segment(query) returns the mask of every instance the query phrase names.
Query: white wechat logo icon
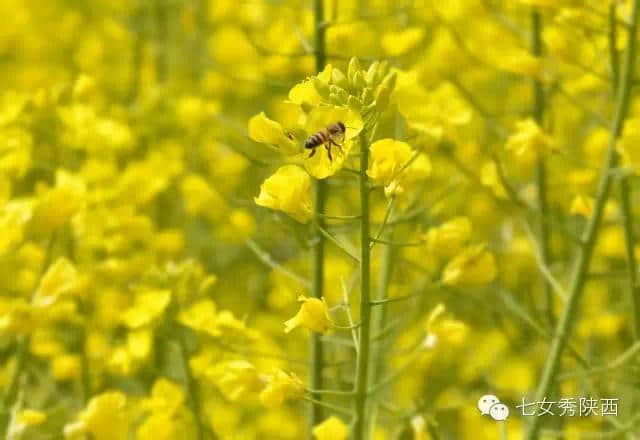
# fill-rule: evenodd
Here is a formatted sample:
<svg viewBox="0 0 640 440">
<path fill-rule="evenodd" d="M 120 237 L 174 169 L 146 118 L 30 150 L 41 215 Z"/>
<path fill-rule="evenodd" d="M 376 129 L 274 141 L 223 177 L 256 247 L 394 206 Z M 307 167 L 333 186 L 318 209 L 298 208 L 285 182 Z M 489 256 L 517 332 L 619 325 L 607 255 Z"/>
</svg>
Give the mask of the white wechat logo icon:
<svg viewBox="0 0 640 440">
<path fill-rule="evenodd" d="M 503 421 L 507 419 L 509 414 L 509 410 L 507 406 L 501 403 L 498 403 L 491 406 L 489 413 L 492 418 L 497 421 Z"/>
<path fill-rule="evenodd" d="M 494 420 L 499 421 L 503 421 L 507 419 L 509 414 L 509 410 L 507 406 L 501 403 L 497 396 L 488 394 L 481 397 L 478 401 L 477 405 L 482 415 L 490 415 Z"/>
</svg>

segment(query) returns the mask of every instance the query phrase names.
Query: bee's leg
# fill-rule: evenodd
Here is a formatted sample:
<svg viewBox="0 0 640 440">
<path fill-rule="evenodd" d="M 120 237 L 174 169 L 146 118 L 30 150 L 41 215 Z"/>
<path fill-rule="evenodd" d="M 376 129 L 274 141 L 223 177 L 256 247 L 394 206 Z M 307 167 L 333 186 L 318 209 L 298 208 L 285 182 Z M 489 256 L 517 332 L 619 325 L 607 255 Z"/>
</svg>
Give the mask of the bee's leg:
<svg viewBox="0 0 640 440">
<path fill-rule="evenodd" d="M 316 152 L 316 148 L 312 148 L 310 153 L 308 157 L 310 158 L 314 156 Z"/>
<path fill-rule="evenodd" d="M 331 141 L 327 143 L 326 142 L 325 147 L 327 151 L 329 160 L 332 161 L 331 148 Z"/>
<path fill-rule="evenodd" d="M 340 151 L 341 153 L 342 151 L 341 145 L 336 142 L 334 141 L 336 140 L 330 139 L 329 142 L 333 145 L 337 147 Z"/>
</svg>

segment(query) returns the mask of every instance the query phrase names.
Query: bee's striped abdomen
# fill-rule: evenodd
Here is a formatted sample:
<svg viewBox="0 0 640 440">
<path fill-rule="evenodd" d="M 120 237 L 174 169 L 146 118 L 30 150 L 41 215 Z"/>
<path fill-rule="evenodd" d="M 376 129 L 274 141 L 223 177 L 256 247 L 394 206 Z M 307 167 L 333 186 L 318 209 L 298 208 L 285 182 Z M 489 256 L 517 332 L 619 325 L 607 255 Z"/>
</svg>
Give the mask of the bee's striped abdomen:
<svg viewBox="0 0 640 440">
<path fill-rule="evenodd" d="M 310 136 L 305 142 L 305 148 L 308 149 L 315 148 L 325 143 L 328 139 L 327 135 L 324 131 L 320 131 Z"/>
</svg>

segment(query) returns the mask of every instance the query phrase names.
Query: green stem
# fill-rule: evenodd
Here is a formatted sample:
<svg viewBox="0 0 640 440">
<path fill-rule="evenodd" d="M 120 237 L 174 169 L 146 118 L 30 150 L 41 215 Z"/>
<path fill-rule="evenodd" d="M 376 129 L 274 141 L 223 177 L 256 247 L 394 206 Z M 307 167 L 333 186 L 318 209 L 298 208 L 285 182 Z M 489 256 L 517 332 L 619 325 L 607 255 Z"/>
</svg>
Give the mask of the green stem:
<svg viewBox="0 0 640 440">
<path fill-rule="evenodd" d="M 15 364 L 4 396 L 2 411 L 8 414 L 13 406 L 16 402 L 20 389 L 20 384 L 26 365 L 29 354 L 30 334 L 18 336 L 16 343 L 16 357 Z M 57 232 L 54 232 L 48 242 L 47 247 L 45 260 L 40 271 L 40 279 L 45 274 L 53 259 L 54 246 L 56 241 Z M 9 419 L 4 417 L 4 413 L 0 419 L 0 432 L 4 432 L 9 426 Z"/>
<path fill-rule="evenodd" d="M 89 361 L 87 351 L 87 340 L 86 335 L 83 335 L 81 341 L 80 353 L 81 359 L 81 389 L 83 407 L 87 405 L 91 395 L 91 380 L 89 370 Z"/>
<path fill-rule="evenodd" d="M 544 219 L 548 218 L 549 210 L 547 192 L 547 171 L 546 162 L 543 154 L 539 154 L 537 159 L 536 168 L 536 182 L 538 202 L 540 213 L 539 229 L 540 253 L 541 260 L 544 266 L 549 267 L 550 263 L 549 232 L 549 225 Z M 533 82 L 534 104 L 532 114 L 538 125 L 542 126 L 545 103 L 543 86 L 540 80 L 534 78 Z M 538 10 L 534 8 L 531 13 L 532 38 L 531 45 L 531 51 L 533 55 L 538 57 L 542 55 L 541 32 L 541 16 Z M 543 313 L 549 326 L 554 326 L 553 302 L 552 287 L 548 281 L 543 277 L 544 300 L 543 309 Z"/>
<path fill-rule="evenodd" d="M 314 246 L 312 252 L 312 262 L 311 296 L 317 298 L 322 298 L 324 291 L 324 266 L 325 238 L 322 232 L 325 226 L 324 221 L 326 198 L 326 181 L 316 179 L 314 191 Z M 325 386 L 323 382 L 324 348 L 320 335 L 316 333 L 311 333 L 309 351 L 309 385 L 311 389 L 321 389 Z M 314 16 L 314 38 L 316 71 L 320 72 L 324 69 L 326 61 L 325 50 L 324 0 L 314 0 L 313 4 Z M 322 396 L 313 393 L 308 418 L 308 430 L 307 435 L 310 440 L 314 438 L 312 431 L 313 427 L 322 421 L 323 415 Z"/>
<path fill-rule="evenodd" d="M 609 32 L 608 37 L 610 60 L 611 69 L 612 89 L 615 96 L 618 87 L 619 73 L 619 57 L 617 49 L 617 34 L 616 5 L 615 1 L 610 3 L 608 16 L 609 20 L 608 26 Z"/>
<path fill-rule="evenodd" d="M 125 101 L 130 104 L 133 103 L 138 96 L 140 89 L 140 73 L 142 64 L 143 50 L 143 45 L 147 36 L 143 28 L 145 26 L 144 19 L 145 13 L 144 13 L 142 4 L 138 2 L 135 7 L 132 19 L 135 33 L 134 36 L 131 73 L 131 78 L 128 92 Z"/>
<path fill-rule="evenodd" d="M 631 200 L 632 198 L 632 192 L 629 180 L 623 176 L 620 180 L 620 191 L 622 222 L 624 231 L 626 255 L 628 267 L 628 276 L 630 299 L 632 306 L 632 332 L 633 340 L 637 342 L 640 337 L 640 286 L 638 286 L 638 267 L 634 249 L 635 239 L 633 229 L 634 219 Z M 619 72 L 619 59 L 616 47 L 617 36 L 616 3 L 611 3 L 609 10 L 609 46 L 612 82 L 612 90 L 614 97 L 617 92 L 617 83 Z"/>
<path fill-rule="evenodd" d="M 376 301 L 379 306 L 372 310 L 372 331 L 374 335 L 379 335 L 385 329 L 388 295 L 388 289 L 390 284 L 393 271 L 393 266 L 396 249 L 392 246 L 385 246 L 383 250 L 382 261 L 382 267 L 379 275 L 376 293 Z M 383 349 L 385 341 L 383 337 L 376 340 L 372 350 L 372 362 L 369 382 L 374 383 L 378 382 L 379 378 L 384 372 L 384 351 Z M 385 238 L 391 241 L 393 238 L 393 228 L 385 233 Z M 374 302 L 370 302 L 370 306 L 373 306 Z"/>
<path fill-rule="evenodd" d="M 25 366 L 28 353 L 29 337 L 27 336 L 22 336 L 17 340 L 16 349 L 16 358 L 13 370 L 4 398 L 4 407 L 7 411 L 15 402 L 18 394 L 21 379 Z"/>
<path fill-rule="evenodd" d="M 384 247 L 382 257 L 382 267 L 378 279 L 375 300 L 369 302 L 372 308 L 377 301 L 378 306 L 372 310 L 372 322 L 373 346 L 371 371 L 369 375 L 369 383 L 373 384 L 377 383 L 384 372 L 384 351 L 385 339 L 387 332 L 386 324 L 387 318 L 387 310 L 388 292 L 394 268 L 394 260 L 397 250 L 392 246 L 388 245 Z M 394 226 L 384 229 L 389 223 L 394 210 L 395 198 L 393 197 L 389 199 L 383 222 L 376 235 L 376 239 L 382 239 L 387 242 L 393 242 L 394 238 Z M 404 133 L 404 128 L 402 119 L 398 114 L 395 121 L 395 137 L 402 140 Z M 391 325 L 391 332 L 395 328 Z M 375 418 L 371 423 L 375 425 Z M 413 157 L 418 157 L 415 153 Z"/>
<path fill-rule="evenodd" d="M 205 437 L 205 429 L 201 419 L 199 394 L 197 389 L 197 385 L 193 376 L 189 363 L 189 359 L 187 351 L 185 336 L 181 330 L 182 329 L 176 329 L 179 333 L 177 340 L 179 354 L 182 365 L 184 379 L 188 402 L 194 418 L 196 430 L 196 438 L 199 440 L 203 440 Z"/>
<path fill-rule="evenodd" d="M 627 272 L 629 287 L 629 295 L 632 308 L 631 313 L 631 327 L 632 339 L 637 346 L 640 336 L 640 286 L 638 286 L 638 267 L 634 249 L 635 240 L 633 228 L 634 223 L 634 219 L 632 207 L 632 193 L 631 184 L 627 176 L 622 176 L 619 182 L 620 188 L 621 214 L 624 233 L 626 257 L 627 261 Z M 618 91 L 619 63 L 619 58 L 617 48 L 617 36 L 616 3 L 612 2 L 609 7 L 609 32 L 608 37 L 612 82 L 612 91 L 614 98 Z M 629 408 L 634 412 L 636 405 L 636 400 L 632 394 L 628 399 Z"/>
<path fill-rule="evenodd" d="M 369 148 L 366 136 L 363 131 L 360 136 L 360 148 L 361 152 L 359 184 L 360 188 L 361 216 L 360 269 L 361 290 L 360 295 L 360 323 L 359 346 L 356 371 L 356 375 L 354 411 L 354 420 L 352 436 L 352 440 L 364 440 L 366 432 L 366 412 L 368 388 L 368 378 L 370 342 L 371 311 L 370 294 L 370 230 L 369 183 L 367 175 Z"/>
<path fill-rule="evenodd" d="M 627 178 L 620 179 L 620 187 L 621 209 L 624 230 L 626 254 L 628 266 L 628 277 L 630 296 L 632 307 L 632 333 L 634 341 L 638 341 L 640 337 L 640 287 L 638 284 L 638 267 L 635 255 L 634 248 L 635 239 L 633 231 L 634 218 L 631 203 L 631 188 Z"/>
<path fill-rule="evenodd" d="M 192 78 L 196 84 L 201 78 L 206 66 L 206 44 L 205 39 L 209 32 L 207 21 L 208 13 L 208 2 L 205 0 L 196 0 L 195 4 L 196 24 L 196 28 L 192 48 L 193 58 L 191 61 Z"/>
<path fill-rule="evenodd" d="M 588 270 L 605 204 L 609 195 L 613 177 L 611 171 L 617 164 L 616 142 L 620 134 L 629 109 L 636 51 L 636 33 L 640 0 L 634 0 L 629 28 L 629 39 L 621 73 L 622 75 L 616 101 L 616 107 L 604 167 L 600 177 L 593 212 L 588 222 L 583 235 L 584 245 L 578 249 L 578 254 L 570 285 L 568 301 L 556 326 L 550 350 L 535 397 L 539 401 L 548 396 L 559 369 L 561 357 L 565 347 L 578 309 L 578 305 L 587 276 Z M 541 426 L 542 417 L 533 417 L 525 438 L 529 440 L 537 439 Z"/>
<path fill-rule="evenodd" d="M 168 36 L 168 28 L 169 4 L 164 0 L 156 0 L 155 5 L 156 44 L 158 51 L 158 57 L 156 66 L 156 70 L 159 82 L 163 83 L 167 80 L 169 71 Z"/>
</svg>

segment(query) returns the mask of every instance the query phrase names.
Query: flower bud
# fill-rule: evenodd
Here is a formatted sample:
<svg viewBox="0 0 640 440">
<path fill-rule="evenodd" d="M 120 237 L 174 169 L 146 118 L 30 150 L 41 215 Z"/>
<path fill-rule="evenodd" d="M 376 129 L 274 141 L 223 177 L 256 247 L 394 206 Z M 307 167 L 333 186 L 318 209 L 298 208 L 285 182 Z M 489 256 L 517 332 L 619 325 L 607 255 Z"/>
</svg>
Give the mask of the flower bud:
<svg viewBox="0 0 640 440">
<path fill-rule="evenodd" d="M 367 84 L 371 85 L 374 84 L 379 66 L 380 64 L 377 60 L 370 65 L 370 66 L 365 76 L 365 81 L 366 79 Z"/>
<path fill-rule="evenodd" d="M 372 102 L 374 97 L 373 92 L 373 90 L 369 87 L 365 87 L 362 94 L 362 98 L 361 100 L 364 104 L 368 104 Z"/>
<path fill-rule="evenodd" d="M 397 78 L 397 76 L 396 72 L 391 72 L 386 75 L 382 81 L 382 85 L 389 88 L 391 90 L 395 89 L 396 82 Z"/>
<path fill-rule="evenodd" d="M 348 107 L 353 110 L 359 113 L 361 112 L 362 108 L 362 103 L 359 99 L 354 96 L 350 95 L 348 98 L 347 103 Z"/>
<path fill-rule="evenodd" d="M 379 64 L 375 77 L 375 82 L 376 84 L 381 82 L 387 75 L 389 73 L 390 67 L 389 63 L 387 61 L 383 61 Z"/>
<path fill-rule="evenodd" d="M 354 78 L 355 78 L 356 73 L 360 73 L 361 75 L 361 66 L 359 60 L 355 57 L 351 58 L 351 59 L 349 63 L 348 70 L 348 77 L 349 81 L 353 84 L 355 84 Z"/>
<path fill-rule="evenodd" d="M 332 84 L 333 84 L 342 88 L 343 89 L 348 89 L 349 87 L 349 82 L 346 76 L 338 69 L 333 69 L 332 76 Z"/>
<path fill-rule="evenodd" d="M 359 71 L 355 73 L 355 74 L 352 81 L 352 87 L 357 90 L 361 90 L 362 88 L 366 87 L 366 82 L 363 75 L 361 71 Z"/>
<path fill-rule="evenodd" d="M 328 99 L 330 94 L 329 85 L 316 77 L 313 77 L 312 79 L 314 87 L 320 96 L 324 99 Z"/>
<path fill-rule="evenodd" d="M 339 105 L 345 105 L 347 102 L 350 95 L 345 90 L 340 87 L 331 84 L 330 89 L 330 94 L 332 102 Z"/>
<path fill-rule="evenodd" d="M 390 89 L 382 85 L 377 88 L 376 94 L 376 99 L 375 101 L 378 111 L 383 112 L 388 106 L 391 92 Z"/>
</svg>

